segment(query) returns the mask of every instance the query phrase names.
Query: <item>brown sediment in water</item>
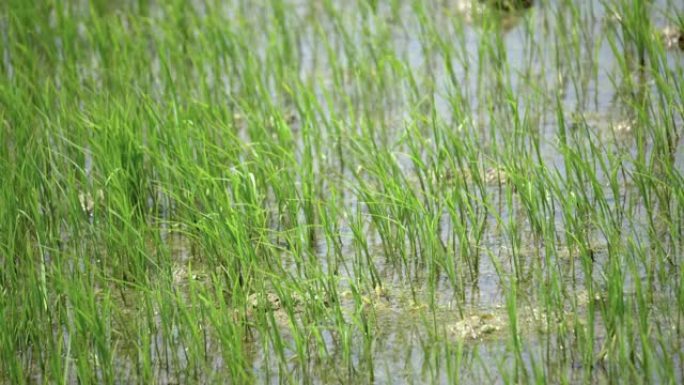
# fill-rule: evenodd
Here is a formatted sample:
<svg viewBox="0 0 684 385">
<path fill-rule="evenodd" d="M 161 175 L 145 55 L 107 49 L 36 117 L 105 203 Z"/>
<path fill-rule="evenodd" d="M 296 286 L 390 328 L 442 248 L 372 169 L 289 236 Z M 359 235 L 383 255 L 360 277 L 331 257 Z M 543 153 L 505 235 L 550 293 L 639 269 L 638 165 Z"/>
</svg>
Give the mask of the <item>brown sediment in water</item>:
<svg viewBox="0 0 684 385">
<path fill-rule="evenodd" d="M 508 12 L 531 8 L 534 4 L 534 0 L 479 0 L 479 2 L 498 10 Z"/>
<path fill-rule="evenodd" d="M 660 34 L 666 48 L 671 50 L 674 49 L 684 50 L 684 32 L 681 28 L 673 26 L 668 26 L 662 30 Z"/>
</svg>

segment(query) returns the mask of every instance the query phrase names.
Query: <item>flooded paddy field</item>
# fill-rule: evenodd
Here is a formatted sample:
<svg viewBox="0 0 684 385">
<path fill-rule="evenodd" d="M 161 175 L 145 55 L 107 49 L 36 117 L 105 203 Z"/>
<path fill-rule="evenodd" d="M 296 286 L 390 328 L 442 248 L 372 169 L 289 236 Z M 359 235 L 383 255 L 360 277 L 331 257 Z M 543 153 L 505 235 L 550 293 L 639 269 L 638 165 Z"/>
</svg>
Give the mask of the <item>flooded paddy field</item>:
<svg viewBox="0 0 684 385">
<path fill-rule="evenodd" d="M 684 4 L 673 0 L 435 0 L 431 1 L 323 0 L 201 0 L 39 1 L 7 0 L 0 9 L 0 383 L 309 384 L 545 384 L 682 383 L 684 379 L 684 271 L 684 167 L 683 140 Z"/>
</svg>

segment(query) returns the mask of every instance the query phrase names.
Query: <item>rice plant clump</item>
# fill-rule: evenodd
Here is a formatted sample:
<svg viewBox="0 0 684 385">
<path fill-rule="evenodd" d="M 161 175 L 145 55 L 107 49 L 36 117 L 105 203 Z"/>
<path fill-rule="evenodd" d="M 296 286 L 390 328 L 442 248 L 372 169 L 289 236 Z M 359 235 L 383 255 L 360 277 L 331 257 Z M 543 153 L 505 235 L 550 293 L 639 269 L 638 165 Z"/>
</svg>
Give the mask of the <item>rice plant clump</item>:
<svg viewBox="0 0 684 385">
<path fill-rule="evenodd" d="M 553 384 L 620 383 L 671 384 L 684 382 L 684 271 L 684 155 L 681 149 L 684 123 L 684 5 L 672 0 L 449 0 L 445 1 L 309 0 L 119 0 L 5 0 L 0 11 L 0 383 L 15 384 L 197 384 L 230 383 Z"/>
</svg>

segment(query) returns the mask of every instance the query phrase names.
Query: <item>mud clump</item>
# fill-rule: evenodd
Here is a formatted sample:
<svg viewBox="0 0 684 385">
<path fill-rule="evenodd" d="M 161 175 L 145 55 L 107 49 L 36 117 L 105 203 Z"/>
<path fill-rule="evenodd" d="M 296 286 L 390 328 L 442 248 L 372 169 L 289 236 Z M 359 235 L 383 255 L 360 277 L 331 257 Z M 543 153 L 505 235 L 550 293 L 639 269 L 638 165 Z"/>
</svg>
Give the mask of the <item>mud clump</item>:
<svg viewBox="0 0 684 385">
<path fill-rule="evenodd" d="M 502 316 L 494 313 L 485 313 L 483 314 L 471 315 L 464 318 L 448 328 L 448 332 L 452 334 L 455 338 L 464 339 L 477 340 L 482 339 L 504 329 L 506 323 Z"/>
<path fill-rule="evenodd" d="M 668 26 L 661 31 L 660 35 L 662 39 L 666 49 L 670 50 L 674 50 L 676 49 L 680 50 L 684 50 L 684 30 L 681 28 L 673 26 Z"/>
</svg>

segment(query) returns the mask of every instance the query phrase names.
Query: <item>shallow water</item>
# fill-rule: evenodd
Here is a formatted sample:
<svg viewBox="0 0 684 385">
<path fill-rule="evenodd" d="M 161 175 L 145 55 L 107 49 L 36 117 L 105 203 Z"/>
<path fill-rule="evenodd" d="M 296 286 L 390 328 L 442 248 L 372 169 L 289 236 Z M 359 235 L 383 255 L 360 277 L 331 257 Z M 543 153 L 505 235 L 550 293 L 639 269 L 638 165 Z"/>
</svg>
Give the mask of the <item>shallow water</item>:
<svg viewBox="0 0 684 385">
<path fill-rule="evenodd" d="M 606 149 L 634 147 L 631 137 L 639 127 L 631 125 L 629 98 L 634 86 L 656 91 L 651 80 L 636 73 L 637 85 L 622 79 L 612 50 L 601 32 L 612 17 L 598 1 L 579 5 L 581 24 L 587 26 L 579 36 L 556 36 L 555 13 L 567 12 L 562 4 L 547 1 L 515 16 L 505 30 L 487 30 L 468 24 L 454 2 L 421 4 L 433 18 L 431 25 L 443 32 L 442 39 L 461 46 L 462 62 L 452 64 L 456 83 L 452 82 L 440 57 L 426 57 L 416 10 L 407 3 L 397 15 L 383 14 L 382 7 L 375 17 L 380 20 L 391 19 L 385 42 L 433 92 L 426 96 L 441 119 L 458 124 L 463 115 L 454 115 L 449 99 L 456 91 L 467 104 L 463 108 L 466 117 L 483 131 L 473 139 L 488 147 L 494 142 L 505 145 L 505 138 L 489 135 L 488 125 L 511 124 L 496 118 L 496 79 L 477 79 L 478 65 L 486 65 L 485 71 L 496 71 L 496 63 L 478 63 L 478 50 L 491 39 L 491 34 L 502 34 L 509 81 L 519 103 L 520 113 L 532 122 L 540 138 L 541 159 L 548 168 L 562 174 L 566 173 L 564 160 L 557 147 L 558 122 L 553 103 L 537 103 L 551 97 L 556 89 L 562 89 L 564 109 L 577 115 L 564 117 L 568 122 L 579 121 Z M 498 377 L 497 370 L 508 366 L 515 357 L 510 347 L 514 340 L 506 310 L 506 284 L 494 263 L 513 259 L 510 240 L 502 239 L 496 226 L 487 226 L 478 246 L 482 251 L 474 271 L 466 272 L 463 265 L 457 289 L 445 274 L 439 278 L 435 287 L 426 287 L 425 272 L 418 267 L 411 271 L 383 256 L 382 242 L 371 226 L 366 225 L 368 244 L 388 298 L 375 298 L 367 292 L 376 330 L 369 347 L 364 344 L 362 335 L 353 336 L 352 372 L 340 371 L 337 339 L 324 332 L 323 342 L 330 358 L 322 363 L 294 357 L 290 367 L 277 369 L 273 366 L 278 360 L 258 338 L 254 342 L 253 369 L 258 382 L 279 383 L 285 378 L 299 382 L 322 383 L 353 382 L 392 383 L 446 383 L 455 377 L 441 370 L 460 348 L 465 361 L 475 361 L 457 376 L 466 383 L 530 381 L 527 373 L 516 379 Z M 544 254 L 543 241 L 536 239 L 528 223 L 518 223 L 529 237 L 520 240 L 521 248 L 517 253 L 521 266 L 535 266 L 539 263 L 555 266 L 577 291 L 565 294 L 572 317 L 587 317 L 587 302 L 579 300 L 571 306 L 572 299 L 587 295 L 582 269 L 574 268 L 578 251 L 565 244 L 561 207 L 556 210 L 558 244 L 549 256 Z M 556 365 L 558 372 L 548 372 L 547 381 L 563 375 L 570 384 L 588 380 L 572 373 L 584 364 L 571 349 L 563 352 L 555 341 L 570 341 L 525 324 L 516 332 L 527 342 L 519 357 L 530 372 L 543 359 L 550 369 Z M 408 97 L 397 87 L 396 100 L 378 99 L 378 118 L 387 130 L 377 133 L 379 142 L 397 149 L 399 162 L 408 178 L 415 173 L 409 157 L 403 158 L 397 141 L 403 133 L 404 122 L 412 120 L 410 113 L 401 109 Z M 331 84 L 325 56 L 313 31 L 303 32 L 299 45 L 300 75 L 304 81 L 313 81 L 322 98 Z M 544 313 L 535 269 L 522 267 L 518 290 L 526 306 L 519 311 L 519 321 Z M 483 314 L 496 322 L 489 333 L 471 332 L 471 339 L 450 332 L 458 323 Z M 608 245 L 598 229 L 594 235 L 594 282 L 602 282 L 608 256 Z M 344 13 L 344 5 L 338 4 L 338 10 L 350 25 L 363 24 L 370 35 L 382 34 L 373 18 L 357 20 L 358 15 Z M 348 224 L 340 223 L 340 237 L 344 255 L 354 255 L 359 250 Z M 599 351 L 606 338 L 603 321 L 597 313 L 594 328 L 595 351 Z M 356 278 L 353 270 L 341 269 L 339 273 L 339 292 L 345 292 Z M 325 272 L 328 268 L 326 254 L 330 246 L 320 236 L 314 248 Z M 661 0 L 652 6 L 655 26 L 664 26 L 661 9 L 672 9 L 673 5 Z M 350 212 L 367 209 L 353 192 L 349 191 L 343 207 Z M 447 243 L 454 241 L 450 217 L 446 215 L 440 236 Z M 605 369 L 594 371 L 589 380 L 596 383 L 609 382 L 610 364 Z M 677 52 L 669 52 L 667 65 L 674 71 L 681 67 L 683 56 Z M 625 232 L 648 239 L 646 223 L 642 228 L 625 228 Z M 314 10 L 303 1 L 297 17 L 306 20 Z M 347 95 L 333 95 L 333 100 L 349 97 L 355 106 L 354 82 L 350 82 Z M 554 57 L 558 45 L 577 45 L 565 52 L 567 58 Z M 626 200 L 636 191 L 624 185 L 617 199 Z M 495 182 L 487 188 L 493 199 L 503 199 Z M 364 44 L 363 29 L 355 29 L 351 41 Z M 355 308 L 354 301 L 342 301 L 341 308 L 351 314 Z M 336 29 L 323 20 L 320 27 L 327 33 L 334 34 Z M 624 293 L 633 292 L 635 283 L 624 282 Z M 326 162 L 334 169 L 335 153 L 329 152 Z M 669 326 L 671 314 L 664 313 L 661 322 Z M 296 263 L 284 264 L 297 277 Z M 340 60 L 352 60 L 345 56 L 339 42 Z M 504 222 L 514 213 L 500 212 Z M 285 322 L 280 326 L 285 337 L 289 326 Z M 682 156 L 678 153 L 676 163 L 682 168 Z M 345 175 L 350 178 L 355 170 L 346 170 Z M 607 288 L 597 288 L 600 297 Z"/>
<path fill-rule="evenodd" d="M 629 100 L 632 85 L 622 84 L 613 52 L 602 32 L 611 16 L 599 2 L 587 2 L 579 6 L 581 22 L 585 27 L 580 36 L 556 36 L 553 14 L 566 11 L 561 3 L 546 2 L 520 14 L 508 30 L 488 32 L 458 20 L 458 5 L 442 2 L 424 4 L 434 12 L 434 26 L 444 32 L 443 39 L 463 46 L 464 65 L 454 64 L 454 75 L 458 80 L 459 92 L 469 104 L 465 108 L 472 120 L 483 128 L 481 142 L 503 140 L 487 136 L 487 125 L 505 123 L 492 120 L 491 110 L 481 94 L 480 87 L 497 87 L 494 83 L 477 84 L 478 50 L 493 32 L 504 34 L 504 52 L 513 90 L 520 103 L 521 115 L 527 114 L 537 124 L 541 141 L 541 157 L 547 167 L 562 174 L 566 172 L 563 158 L 557 148 L 557 119 L 553 108 L 534 104 L 560 86 L 566 111 L 576 111 L 588 129 L 608 149 L 634 145 L 631 137 L 639 127 L 630 125 Z M 464 289 L 462 297 L 456 296 L 454 288 L 447 278 L 440 279 L 434 290 L 435 303 L 430 311 L 419 307 L 415 312 L 392 305 L 377 318 L 379 332 L 373 340 L 373 378 L 361 377 L 362 381 L 378 383 L 400 383 L 449 382 L 444 372 L 436 374 L 423 370 L 432 359 L 444 364 L 450 355 L 433 349 L 449 349 L 462 342 L 466 361 L 471 349 L 477 351 L 481 366 L 461 374 L 465 382 L 479 383 L 484 380 L 500 383 L 509 382 L 492 373 L 502 356 L 510 355 L 511 332 L 504 330 L 482 340 L 451 340 L 440 333 L 449 325 L 476 314 L 498 313 L 503 320 L 502 329 L 508 328 L 505 288 L 491 258 L 483 253 L 477 265 L 477 274 L 467 282 L 460 283 Z M 435 111 L 446 121 L 454 119 L 448 98 L 454 87 L 439 58 L 424 57 L 419 24 L 411 6 L 402 7 L 387 44 L 406 58 L 410 68 L 433 82 Z M 369 238 L 377 257 L 376 264 L 385 285 L 406 295 L 409 277 L 399 269 L 383 262 L 380 240 Z M 533 330 L 522 332 L 529 343 L 521 356 L 527 367 L 547 356 L 553 337 Z M 582 291 L 586 279 L 580 269 L 569 273 L 577 252 L 559 242 L 560 246 L 545 263 L 566 270 L 567 277 Z M 480 247 L 502 260 L 510 258 L 510 242 L 498 236 L 495 227 L 485 231 Z M 599 230 L 595 232 L 595 282 L 601 282 L 608 255 L 606 242 Z M 536 259 L 545 257 L 532 233 L 530 239 L 522 239 L 521 265 L 534 265 Z M 308 49 L 304 41 L 302 71 L 304 77 L 319 73 L 315 63 L 325 72 L 325 58 L 316 59 L 315 47 Z M 571 384 L 587 380 L 573 375 L 572 370 L 582 363 L 566 353 L 557 352 L 558 365 Z M 528 276 L 521 281 L 519 289 L 530 304 L 538 304 L 540 294 L 534 282 L 541 277 Z M 658 27 L 666 25 L 661 10 L 676 7 L 671 3 L 660 1 L 653 4 L 652 22 Z M 681 72 L 682 56 L 680 52 L 668 52 L 667 64 L 671 70 Z M 602 322 L 597 317 L 594 337 L 598 351 L 606 337 Z M 565 58 L 554 58 L 556 44 L 578 44 Z M 354 254 L 354 247 L 348 229 L 342 226 L 342 242 L 346 254 Z M 388 116 L 391 137 L 401 134 L 401 121 Z M 367 377 L 369 369 L 360 350 L 357 359 L 360 373 Z M 647 238 L 646 222 L 643 228 L 624 228 L 628 233 Z M 606 382 L 608 374 L 597 369 L 590 382 Z M 626 200 L 637 191 L 624 185 L 619 199 Z M 419 294 L 429 289 L 420 284 L 420 272 L 416 272 L 415 291 Z M 638 80 L 650 92 L 656 91 L 647 75 Z M 559 207 L 554 214 L 558 219 L 558 237 L 563 234 L 561 212 Z M 320 383 L 336 382 L 324 374 L 313 373 Z M 411 161 L 401 162 L 407 175 L 413 174 Z M 448 241 L 450 223 L 446 219 L 442 236 Z M 627 294 L 634 290 L 633 282 L 624 282 L 624 289 Z M 438 333 L 437 342 L 432 347 L 427 334 Z M 528 310 L 521 310 L 521 315 L 538 311 L 537 305 L 531 305 Z M 587 304 L 582 304 L 573 314 L 585 314 Z M 336 372 L 334 363 L 327 369 L 318 369 L 325 373 Z M 663 314 L 663 326 L 672 321 L 669 315 Z M 681 153 L 676 155 L 679 169 L 683 166 Z M 410 119 L 409 114 L 398 112 L 403 119 Z M 496 186 L 491 186 L 493 197 L 497 197 Z M 567 292 L 567 299 L 579 295 Z M 324 243 L 317 250 L 327 250 Z M 336 379 L 343 382 L 350 379 L 343 377 Z M 636 276 L 646 276 L 644 270 Z M 257 372 L 265 370 L 256 365 Z M 437 323 L 437 330 L 429 330 Z"/>
</svg>

